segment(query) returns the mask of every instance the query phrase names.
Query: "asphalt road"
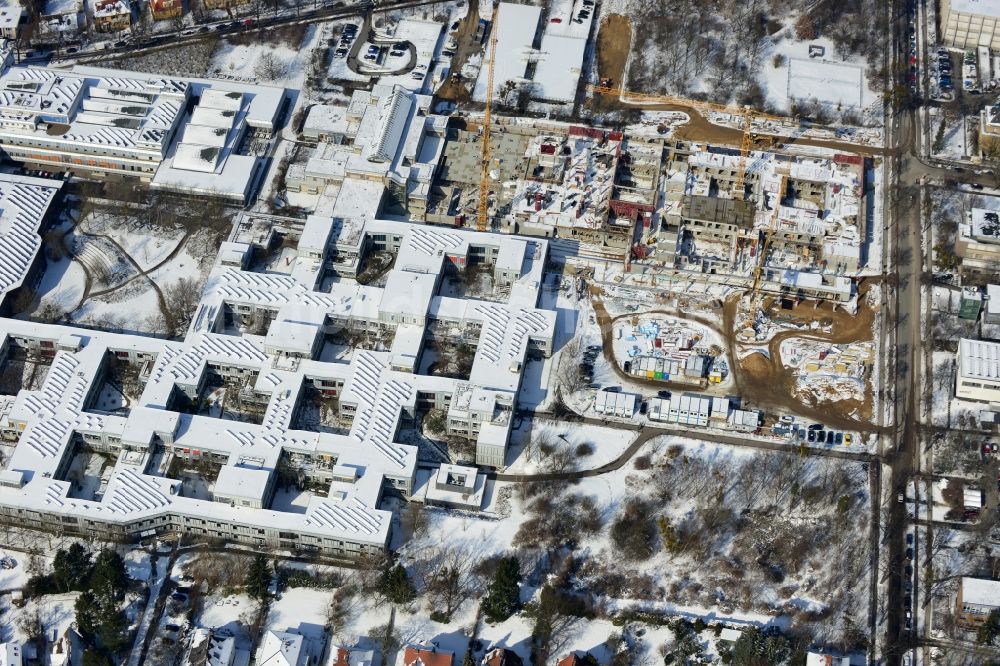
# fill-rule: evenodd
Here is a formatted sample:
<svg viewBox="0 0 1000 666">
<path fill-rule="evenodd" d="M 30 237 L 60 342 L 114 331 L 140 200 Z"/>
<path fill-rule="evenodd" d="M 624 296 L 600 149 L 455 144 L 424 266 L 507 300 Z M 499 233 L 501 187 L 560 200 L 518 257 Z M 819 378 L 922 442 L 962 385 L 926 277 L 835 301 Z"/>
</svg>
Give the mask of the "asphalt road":
<svg viewBox="0 0 1000 666">
<path fill-rule="evenodd" d="M 669 428 L 650 424 L 634 426 L 592 418 L 581 418 L 577 422 L 591 425 L 612 427 L 637 431 L 638 436 L 616 459 L 598 467 L 585 470 L 575 470 L 559 472 L 524 474 L 515 474 L 488 472 L 487 477 L 494 480 L 521 483 L 541 481 L 568 481 L 597 476 L 618 470 L 625 466 L 648 441 L 658 436 L 675 436 L 696 439 L 709 439 L 716 443 L 722 443 L 738 447 L 780 452 L 788 454 L 800 454 L 799 448 L 787 442 L 778 441 L 772 442 L 721 434 L 700 429 Z M 822 449 L 814 447 L 803 448 L 804 455 L 841 459 L 865 463 L 874 461 L 878 458 L 870 453 L 838 449 Z M 523 415 L 553 418 L 552 415 L 541 412 L 531 412 Z"/>
</svg>

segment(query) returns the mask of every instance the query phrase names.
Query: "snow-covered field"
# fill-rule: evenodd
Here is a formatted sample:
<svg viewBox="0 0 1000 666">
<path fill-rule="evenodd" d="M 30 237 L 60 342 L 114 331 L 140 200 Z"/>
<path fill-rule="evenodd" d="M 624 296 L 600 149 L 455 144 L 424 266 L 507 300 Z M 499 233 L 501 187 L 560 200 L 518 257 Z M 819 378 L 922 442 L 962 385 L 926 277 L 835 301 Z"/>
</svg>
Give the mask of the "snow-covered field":
<svg viewBox="0 0 1000 666">
<path fill-rule="evenodd" d="M 473 573 L 478 562 L 515 551 L 520 560 L 523 579 L 520 596 L 525 603 L 536 597 L 554 563 L 547 555 L 562 543 L 576 563 L 568 583 L 585 593 L 600 619 L 573 621 L 562 636 L 566 649 L 595 649 L 597 658 L 611 627 L 608 618 L 627 609 L 649 611 L 662 617 L 704 617 L 733 626 L 808 626 L 820 640 L 835 640 L 841 632 L 864 628 L 850 622 L 868 600 L 868 479 L 862 465 L 731 447 L 675 437 L 660 437 L 645 443 L 631 462 L 618 470 L 566 484 L 489 482 L 484 514 L 424 508 L 425 527 L 399 549 L 400 558 L 418 584 L 439 559 L 459 554 L 462 569 L 470 572 L 469 593 L 447 625 L 429 620 L 429 612 L 441 609 L 424 596 L 395 613 L 395 627 L 405 641 L 434 641 L 440 649 L 463 653 L 485 580 Z M 500 624 L 484 624 L 478 634 L 484 645 L 506 646 L 527 659 L 533 625 L 531 619 L 518 615 Z M 343 635 L 350 639 L 388 621 L 390 608 L 357 596 L 351 602 Z M 639 663 L 655 658 L 659 646 L 670 641 L 669 635 L 645 625 L 646 638 L 638 643 Z M 632 506 L 642 507 L 627 531 L 616 527 Z M 649 535 L 637 544 L 629 537 L 635 532 Z M 834 540 L 842 547 L 829 549 Z"/>
<path fill-rule="evenodd" d="M 514 473 L 531 473 L 550 470 L 556 464 L 562 469 L 587 469 L 599 467 L 618 458 L 636 438 L 637 434 L 633 430 L 550 420 L 535 419 L 522 421 L 521 427 L 512 432 L 507 472 Z"/>
<path fill-rule="evenodd" d="M 827 60 L 817 60 L 789 57 L 787 87 L 786 97 L 790 100 L 805 100 L 816 99 L 823 103 L 837 107 L 852 107 L 859 108 L 864 105 L 864 70 L 862 65 L 840 63 Z"/>
<path fill-rule="evenodd" d="M 234 44 L 226 40 L 221 41 L 209 67 L 208 74 L 212 76 L 228 76 L 269 85 L 277 85 L 294 89 L 301 89 L 309 70 L 313 49 L 319 45 L 318 38 L 322 33 L 322 25 L 309 25 L 301 44 L 293 44 L 282 42 L 264 45 L 256 44 Z"/>
</svg>

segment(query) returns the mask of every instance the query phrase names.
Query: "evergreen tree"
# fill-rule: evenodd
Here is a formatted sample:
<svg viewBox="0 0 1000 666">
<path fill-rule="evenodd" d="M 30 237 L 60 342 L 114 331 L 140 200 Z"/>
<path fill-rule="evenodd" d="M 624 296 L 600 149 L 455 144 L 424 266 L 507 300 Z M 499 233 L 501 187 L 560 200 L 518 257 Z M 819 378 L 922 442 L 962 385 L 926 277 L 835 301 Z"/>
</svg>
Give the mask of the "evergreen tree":
<svg viewBox="0 0 1000 666">
<path fill-rule="evenodd" d="M 127 590 L 129 580 L 127 575 L 122 557 L 115 551 L 111 549 L 105 549 L 100 552 L 94 562 L 90 578 L 90 589 L 94 592 L 101 603 L 105 605 L 111 605 L 121 600 Z"/>
<path fill-rule="evenodd" d="M 779 635 L 766 636 L 759 627 L 752 627 L 744 630 L 733 646 L 731 654 L 733 666 L 756 666 L 760 664 L 780 664 L 786 661 L 790 652 L 790 647 L 787 639 Z"/>
<path fill-rule="evenodd" d="M 982 645 L 993 645 L 1000 633 L 1000 610 L 994 609 L 990 613 L 985 622 L 978 628 L 976 642 Z"/>
<path fill-rule="evenodd" d="M 82 662 L 83 666 L 113 666 L 113 661 L 106 655 L 104 653 L 92 648 L 86 650 L 83 654 Z"/>
<path fill-rule="evenodd" d="M 519 584 L 521 580 L 520 567 L 519 562 L 516 557 L 504 557 L 500 561 L 482 604 L 484 614 L 488 622 L 493 623 L 504 621 L 516 612 L 520 606 Z"/>
<path fill-rule="evenodd" d="M 117 601 L 101 599 L 91 589 L 78 596 L 75 606 L 77 629 L 86 641 L 92 645 L 99 645 L 112 654 L 117 654 L 128 646 L 128 622 Z"/>
<path fill-rule="evenodd" d="M 66 550 L 61 549 L 56 553 L 53 563 L 53 576 L 57 586 L 64 592 L 82 590 L 86 588 L 91 568 L 91 555 L 81 544 L 75 542 Z"/>
<path fill-rule="evenodd" d="M 412 602 L 416 596 L 416 590 L 405 569 L 400 563 L 383 571 L 378 587 L 379 591 L 391 604 L 406 604 Z"/>
<path fill-rule="evenodd" d="M 82 637 L 89 642 L 93 641 L 98 629 L 98 619 L 99 609 L 95 596 L 92 591 L 88 590 L 79 596 L 74 605 L 77 628 Z"/>
<path fill-rule="evenodd" d="M 248 571 L 245 583 L 245 591 L 251 598 L 262 600 L 266 598 L 268 594 L 268 589 L 271 578 L 271 570 L 264 555 L 257 555 L 252 562 Z"/>
</svg>

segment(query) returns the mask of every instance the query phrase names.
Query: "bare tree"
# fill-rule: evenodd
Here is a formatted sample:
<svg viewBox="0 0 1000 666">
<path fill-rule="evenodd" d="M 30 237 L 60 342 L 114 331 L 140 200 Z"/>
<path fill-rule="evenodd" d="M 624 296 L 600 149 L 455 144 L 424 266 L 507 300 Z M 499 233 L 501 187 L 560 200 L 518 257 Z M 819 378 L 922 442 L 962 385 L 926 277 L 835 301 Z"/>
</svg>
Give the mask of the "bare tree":
<svg viewBox="0 0 1000 666">
<path fill-rule="evenodd" d="M 259 58 L 254 70 L 255 76 L 259 79 L 267 81 L 273 81 L 285 77 L 288 71 L 288 64 L 279 59 L 272 51 L 265 51 Z"/>
<path fill-rule="evenodd" d="M 431 565 L 432 569 L 425 579 L 425 588 L 431 607 L 441 612 L 449 619 L 467 598 L 471 595 L 474 579 L 472 558 L 468 552 L 460 548 L 444 546 L 438 553 Z"/>
<path fill-rule="evenodd" d="M 40 650 L 44 649 L 45 631 L 38 608 L 36 606 L 29 609 L 23 609 L 18 613 L 15 621 L 19 632 L 26 637 L 29 642 L 33 642 Z"/>
</svg>

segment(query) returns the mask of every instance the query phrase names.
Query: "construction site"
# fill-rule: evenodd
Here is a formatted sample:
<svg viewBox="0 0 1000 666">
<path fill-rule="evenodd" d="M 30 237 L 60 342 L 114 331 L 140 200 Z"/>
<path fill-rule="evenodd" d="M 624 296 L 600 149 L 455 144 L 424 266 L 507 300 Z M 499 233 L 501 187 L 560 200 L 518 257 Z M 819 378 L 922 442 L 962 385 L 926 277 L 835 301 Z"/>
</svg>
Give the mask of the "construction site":
<svg viewBox="0 0 1000 666">
<path fill-rule="evenodd" d="M 506 117 L 494 122 L 490 136 L 488 215 L 490 227 L 501 232 L 578 241 L 591 254 L 624 260 L 640 226 L 649 227 L 655 209 L 664 148 L 662 140 L 624 137 L 623 133 L 568 124 Z M 426 221 L 433 223 L 472 226 L 477 220 L 481 188 L 482 124 L 452 121 L 448 134 Z"/>
</svg>

